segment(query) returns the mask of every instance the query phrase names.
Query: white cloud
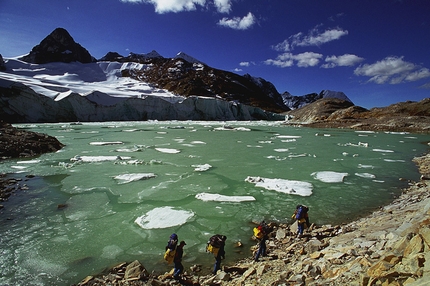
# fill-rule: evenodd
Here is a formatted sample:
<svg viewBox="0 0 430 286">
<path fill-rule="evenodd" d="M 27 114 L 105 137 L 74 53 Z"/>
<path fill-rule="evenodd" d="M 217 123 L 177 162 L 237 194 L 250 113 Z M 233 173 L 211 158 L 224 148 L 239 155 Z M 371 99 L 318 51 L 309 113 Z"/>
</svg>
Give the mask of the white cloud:
<svg viewBox="0 0 430 286">
<path fill-rule="evenodd" d="M 391 56 L 384 59 L 373 64 L 365 64 L 355 69 L 354 73 L 358 76 L 365 76 L 370 77 L 369 82 L 374 82 L 378 84 L 383 84 L 387 82 L 391 84 L 398 84 L 407 81 L 416 81 L 421 79 L 430 77 L 430 70 L 426 68 L 420 68 L 419 66 L 409 62 L 404 61 L 403 57 L 399 57 Z"/>
<path fill-rule="evenodd" d="M 430 70 L 426 68 L 422 68 L 422 69 L 415 71 L 409 74 L 405 77 L 405 80 L 410 81 L 416 81 L 425 78 L 430 77 Z"/>
<path fill-rule="evenodd" d="M 337 40 L 343 36 L 347 35 L 348 31 L 340 28 L 336 28 L 325 30 L 324 32 L 320 32 L 317 25 L 316 27 L 309 31 L 307 35 L 305 35 L 301 32 L 291 36 L 287 39 L 280 43 L 274 46 L 275 50 L 288 52 L 293 50 L 296 46 L 319 46 L 330 41 Z"/>
<path fill-rule="evenodd" d="M 229 13 L 231 10 L 231 0 L 214 0 L 214 4 L 217 8 L 218 11 L 222 13 Z"/>
<path fill-rule="evenodd" d="M 221 19 L 218 23 L 218 25 L 228 27 L 234 29 L 241 30 L 245 30 L 251 27 L 256 21 L 255 17 L 250 11 L 247 15 L 242 18 L 238 17 L 230 18 L 232 19 L 225 18 Z"/>
<path fill-rule="evenodd" d="M 345 54 L 341 56 L 334 56 L 336 55 L 331 56 L 327 56 L 325 60 L 328 63 L 321 66 L 323 68 L 333 68 L 337 66 L 353 66 L 364 60 L 364 58 L 359 57 L 355 55 L 349 54 Z"/>
<path fill-rule="evenodd" d="M 238 65 L 243 66 L 249 67 L 250 66 L 250 62 L 240 62 L 241 63 Z"/>
<path fill-rule="evenodd" d="M 323 56 L 324 55 L 312 52 L 307 52 L 295 55 L 291 53 L 284 53 L 280 55 L 275 59 L 269 59 L 264 62 L 265 64 L 278 66 L 279 67 L 290 67 L 294 65 L 295 63 L 299 67 L 310 67 L 318 65 L 318 64 Z"/>
<path fill-rule="evenodd" d="M 153 4 L 155 7 L 155 11 L 160 14 L 171 12 L 175 12 L 188 11 L 196 10 L 197 5 L 203 6 L 206 4 L 206 0 L 121 0 L 121 2 L 140 3 L 144 3 Z"/>
<path fill-rule="evenodd" d="M 205 0 L 120 0 L 121 2 L 128 3 L 143 3 L 150 4 L 154 5 L 156 12 L 160 14 L 172 12 L 192 11 L 197 9 L 197 6 L 201 6 L 203 7 L 209 3 L 213 2 L 213 4 L 217 9 L 218 12 L 223 13 L 229 13 L 231 10 L 231 0 L 215 0 L 211 1 Z"/>
</svg>

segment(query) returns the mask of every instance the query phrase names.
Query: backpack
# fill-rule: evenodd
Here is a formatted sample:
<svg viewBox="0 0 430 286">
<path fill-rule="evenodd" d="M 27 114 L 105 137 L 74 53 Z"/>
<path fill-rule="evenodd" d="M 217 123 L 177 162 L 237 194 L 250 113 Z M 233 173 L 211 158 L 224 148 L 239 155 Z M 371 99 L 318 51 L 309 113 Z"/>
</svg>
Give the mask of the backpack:
<svg viewBox="0 0 430 286">
<path fill-rule="evenodd" d="M 303 219 L 305 218 L 307 213 L 309 210 L 309 208 L 307 206 L 301 205 L 297 208 L 296 219 Z"/>
<path fill-rule="evenodd" d="M 169 240 L 166 247 L 166 251 L 164 255 L 164 260 L 168 262 L 168 264 L 172 263 L 174 259 L 176 252 L 176 247 L 178 242 L 178 238 L 177 234 L 173 233 L 169 238 Z"/>
<path fill-rule="evenodd" d="M 167 249 L 174 250 L 175 250 L 178 242 L 178 237 L 176 233 L 173 233 L 170 237 L 166 247 L 166 251 Z"/>
<path fill-rule="evenodd" d="M 262 221 L 258 226 L 253 229 L 254 235 L 257 239 L 261 239 L 270 232 L 270 228 L 269 227 L 265 222 L 266 221 Z"/>
<path fill-rule="evenodd" d="M 220 249 L 224 242 L 222 238 L 224 236 L 217 234 L 212 236 L 211 236 L 208 242 L 207 243 L 206 251 L 210 252 L 214 254 L 214 256 L 217 256 Z"/>
</svg>

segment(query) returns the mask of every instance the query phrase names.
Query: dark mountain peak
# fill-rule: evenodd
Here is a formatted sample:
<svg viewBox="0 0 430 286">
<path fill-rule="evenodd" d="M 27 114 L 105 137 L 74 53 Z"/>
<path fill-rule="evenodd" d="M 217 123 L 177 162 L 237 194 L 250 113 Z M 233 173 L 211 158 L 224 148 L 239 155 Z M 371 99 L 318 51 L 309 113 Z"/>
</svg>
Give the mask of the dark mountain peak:
<svg viewBox="0 0 430 286">
<path fill-rule="evenodd" d="M 94 59 L 87 50 L 77 43 L 74 40 L 66 29 L 62 28 L 56 28 L 53 32 L 43 39 L 40 44 L 35 46 L 28 55 L 21 57 L 20 59 L 27 62 L 32 63 L 40 64 L 52 62 L 65 62 L 67 63 L 77 61 L 84 63 L 89 63 L 94 61 Z"/>
<path fill-rule="evenodd" d="M 99 59 L 98 61 L 120 61 L 125 57 L 116 52 L 108 52 L 105 56 Z"/>
</svg>

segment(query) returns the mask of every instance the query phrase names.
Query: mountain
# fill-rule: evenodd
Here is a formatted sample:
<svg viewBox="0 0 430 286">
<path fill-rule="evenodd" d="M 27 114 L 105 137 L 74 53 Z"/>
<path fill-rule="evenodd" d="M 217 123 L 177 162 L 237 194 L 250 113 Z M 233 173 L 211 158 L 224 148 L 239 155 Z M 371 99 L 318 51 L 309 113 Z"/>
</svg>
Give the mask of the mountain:
<svg viewBox="0 0 430 286">
<path fill-rule="evenodd" d="M 336 91 L 324 90 L 319 93 L 320 94 L 313 93 L 301 96 L 294 96 L 287 92 L 285 92 L 281 95 L 283 99 L 283 103 L 287 106 L 292 110 L 301 108 L 320 99 L 325 98 L 335 98 L 347 101 L 351 103 L 353 102 L 342 92 Z"/>
<path fill-rule="evenodd" d="M 28 55 L 21 57 L 20 59 L 29 63 L 40 64 L 52 62 L 63 62 L 67 63 L 77 61 L 83 63 L 89 63 L 94 61 L 94 59 L 87 50 L 77 43 L 74 40 L 66 30 L 62 28 L 56 28 L 55 30 L 40 42 L 40 44 L 35 46 Z"/>
<path fill-rule="evenodd" d="M 219 100 L 225 100 L 258 107 L 270 112 L 280 113 L 290 109 L 284 104 L 281 96 L 274 86 L 270 83 L 260 78 L 254 78 L 249 75 L 242 76 L 234 73 L 213 68 L 194 58 L 182 52 L 178 53 L 174 58 L 165 58 L 161 56 L 153 50 L 150 54 L 134 54 L 132 53 L 128 56 L 122 56 L 116 53 L 109 53 L 100 59 L 115 60 L 122 63 L 138 63 L 145 66 L 144 68 L 123 70 L 122 76 L 145 82 L 152 84 L 158 88 L 168 90 L 174 94 L 186 97 L 190 96 L 194 96 L 215 98 Z"/>
<path fill-rule="evenodd" d="M 130 53 L 127 57 L 115 52 L 109 52 L 99 60 L 95 60 L 86 49 L 76 42 L 64 28 L 57 28 L 31 50 L 29 54 L 16 60 L 8 59 L 4 65 L 5 73 L 0 73 L 0 107 L 2 111 L 1 119 L 11 122 L 99 121 L 114 120 L 146 120 L 150 119 L 163 120 L 270 120 L 282 118 L 284 112 L 301 107 L 323 97 L 340 97 L 349 100 L 343 93 L 338 92 L 322 91 L 319 95 L 293 96 L 288 93 L 280 94 L 273 84 L 263 79 L 246 74 L 242 76 L 231 72 L 213 68 L 181 51 L 174 58 L 165 58 L 155 51 L 145 54 Z"/>
</svg>

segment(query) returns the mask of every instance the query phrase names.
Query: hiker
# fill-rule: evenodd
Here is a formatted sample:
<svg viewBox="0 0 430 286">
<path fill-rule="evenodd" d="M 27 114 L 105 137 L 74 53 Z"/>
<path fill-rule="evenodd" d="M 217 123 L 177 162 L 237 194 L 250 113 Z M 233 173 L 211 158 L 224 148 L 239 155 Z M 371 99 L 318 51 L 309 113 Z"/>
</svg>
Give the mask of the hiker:
<svg viewBox="0 0 430 286">
<path fill-rule="evenodd" d="M 176 251 L 175 256 L 173 261 L 174 263 L 174 273 L 173 275 L 174 279 L 178 280 L 179 279 L 179 275 L 182 273 L 183 269 L 184 268 L 182 264 L 183 248 L 186 244 L 185 241 L 181 241 L 179 245 L 176 247 Z"/>
<path fill-rule="evenodd" d="M 309 227 L 309 219 L 308 212 L 309 208 L 306 206 L 302 205 L 298 205 L 297 204 L 296 209 L 293 215 L 293 218 L 297 220 L 298 228 L 298 232 L 297 236 L 300 237 L 304 234 L 303 233 L 305 227 Z"/>
<path fill-rule="evenodd" d="M 225 259 L 225 251 L 224 246 L 225 248 L 225 242 L 227 238 L 226 236 L 222 235 L 221 236 L 221 240 L 220 244 L 219 249 L 215 257 L 216 262 L 215 263 L 214 267 L 213 274 L 216 274 L 219 269 L 220 271 L 221 267 L 221 259 Z"/>
<path fill-rule="evenodd" d="M 176 249 L 176 247 L 178 240 L 178 235 L 175 233 L 174 233 L 169 237 L 169 241 L 168 241 L 166 246 L 165 248 L 166 252 L 169 248 L 172 251 Z"/>
<path fill-rule="evenodd" d="M 254 261 L 257 262 L 260 256 L 265 256 L 266 254 L 266 241 L 268 238 L 269 228 L 265 221 L 262 221 L 258 227 L 254 230 L 254 235 L 259 241 L 258 248 Z"/>
</svg>

